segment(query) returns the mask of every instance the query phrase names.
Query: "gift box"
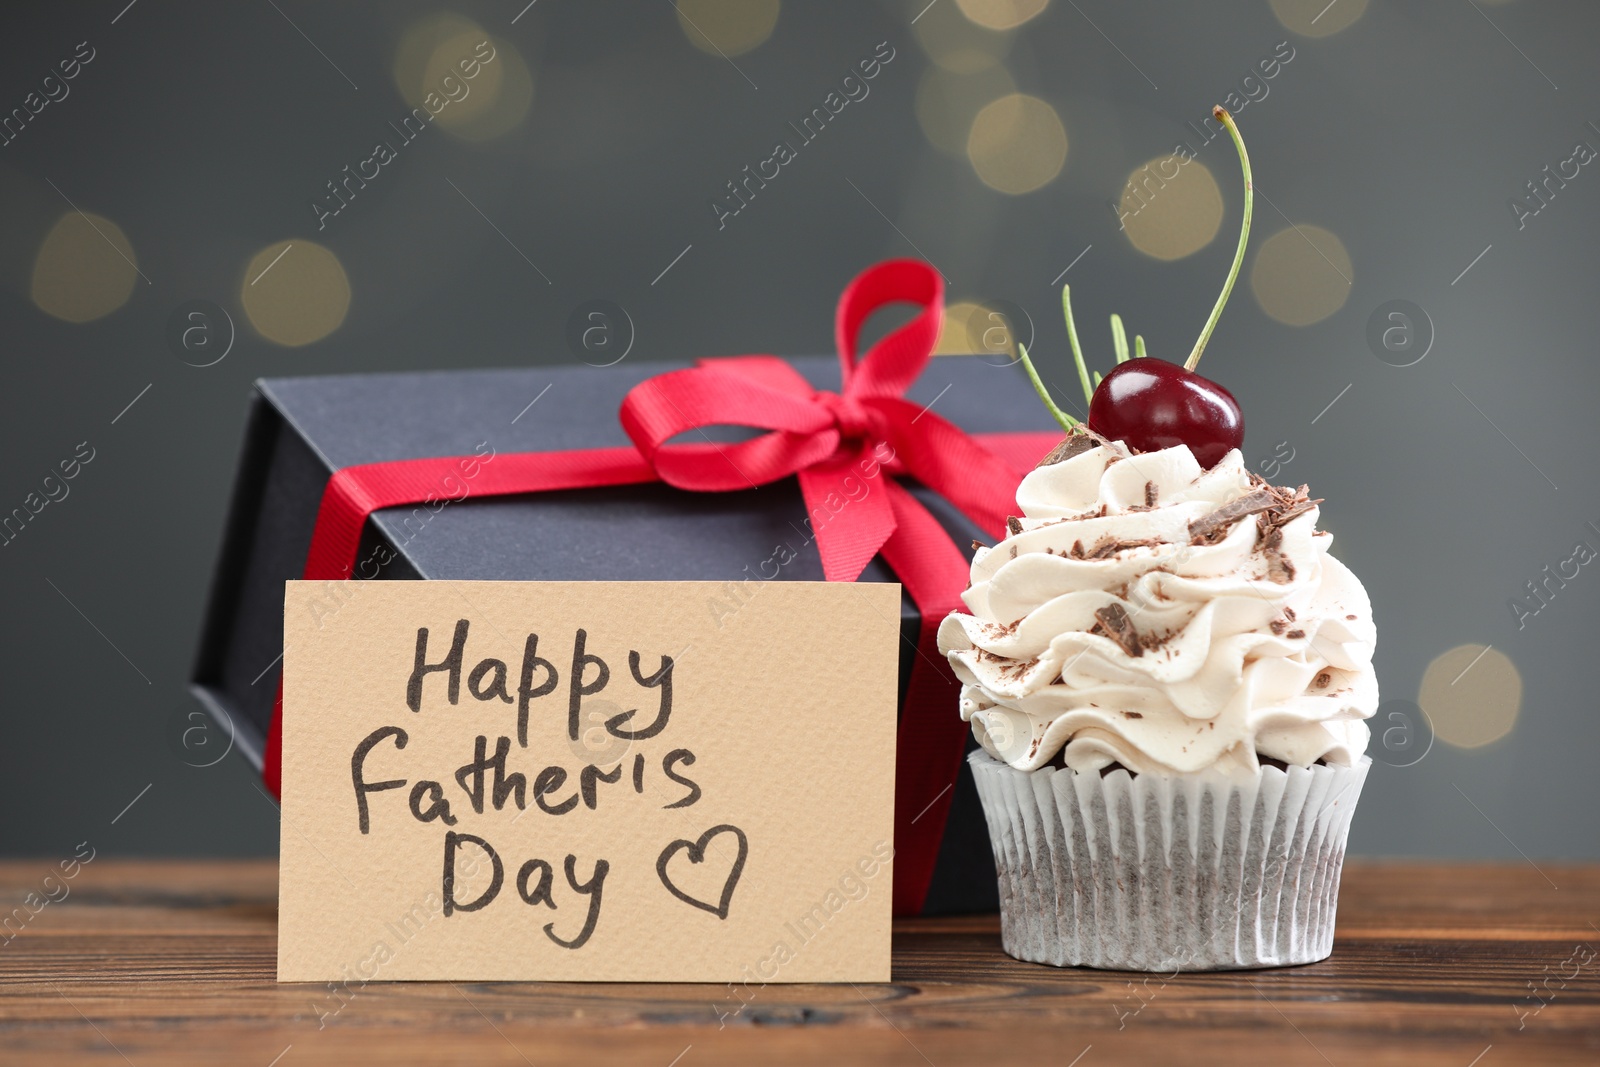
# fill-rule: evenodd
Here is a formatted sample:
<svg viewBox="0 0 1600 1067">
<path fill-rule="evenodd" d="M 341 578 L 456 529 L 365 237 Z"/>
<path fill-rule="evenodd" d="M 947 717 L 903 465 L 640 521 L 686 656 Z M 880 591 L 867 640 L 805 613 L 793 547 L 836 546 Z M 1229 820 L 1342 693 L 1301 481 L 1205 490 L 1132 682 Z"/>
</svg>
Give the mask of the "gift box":
<svg viewBox="0 0 1600 1067">
<path fill-rule="evenodd" d="M 636 444 L 618 416 L 626 398 L 661 381 L 674 367 L 629 361 L 610 367 L 573 366 L 263 379 L 256 383 L 191 689 L 257 768 L 268 765 L 283 642 L 283 582 L 303 577 L 334 472 L 437 456 L 412 504 L 355 513 L 353 579 L 818 581 L 826 577 L 818 526 L 860 504 L 849 493 L 817 507 L 793 475 L 725 491 L 697 491 L 658 480 L 524 493 L 477 490 L 490 471 L 503 479 L 507 459 L 553 462 L 586 450 L 626 450 Z M 1061 436 L 1020 370 L 991 356 L 929 359 L 904 394 L 910 422 L 952 423 L 1010 456 L 1009 499 L 1023 471 Z M 914 817 L 943 823 L 931 874 L 905 904 L 897 881 L 897 908 L 932 913 L 995 911 L 998 894 L 986 824 L 958 739 L 951 786 Z M 881 470 L 856 469 L 858 484 L 894 477 L 966 556 L 972 540 L 993 538 L 936 491 L 895 469 L 891 449 L 863 434 L 860 454 L 881 461 Z M 778 368 L 838 408 L 842 366 L 836 357 L 803 357 Z M 915 671 L 928 669 L 921 612 L 911 595 L 902 596 L 901 696 Z M 710 426 L 682 435 L 697 448 L 723 456 L 757 431 Z M 865 563 L 859 581 L 903 581 L 880 556 Z M 960 726 L 953 696 L 940 712 Z M 908 773 L 903 728 L 900 777 Z M 339 603 L 338 583 L 330 583 L 329 604 Z M 897 875 L 905 856 L 897 841 Z"/>
</svg>

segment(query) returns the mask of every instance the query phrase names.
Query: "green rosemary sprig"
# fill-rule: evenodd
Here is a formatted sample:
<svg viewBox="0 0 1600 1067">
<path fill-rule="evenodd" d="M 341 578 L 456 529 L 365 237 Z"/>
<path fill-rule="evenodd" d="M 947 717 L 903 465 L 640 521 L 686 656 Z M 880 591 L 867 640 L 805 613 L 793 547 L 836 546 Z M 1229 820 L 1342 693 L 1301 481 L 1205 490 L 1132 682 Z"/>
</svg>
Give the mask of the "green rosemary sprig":
<svg viewBox="0 0 1600 1067">
<path fill-rule="evenodd" d="M 1120 364 L 1129 360 L 1129 351 L 1127 338 L 1122 319 L 1117 313 L 1112 313 L 1110 319 L 1116 362 Z"/>
<path fill-rule="evenodd" d="M 1061 314 L 1067 321 L 1067 340 L 1072 348 L 1072 360 L 1078 371 L 1078 383 L 1083 385 L 1083 403 L 1093 403 L 1094 393 L 1104 379 L 1104 375 L 1095 370 L 1090 382 L 1090 369 L 1083 360 L 1083 347 L 1078 344 L 1078 328 L 1072 320 L 1072 286 L 1064 284 L 1061 288 Z M 1071 430 L 1079 421 L 1057 407 L 1034 365 L 1034 361 L 1027 357 L 1027 347 L 1019 343 L 1016 348 L 1027 376 L 1045 407 L 1064 430 Z M 1128 333 L 1122 325 L 1122 315 L 1113 315 L 1110 319 L 1110 341 L 1117 352 L 1117 363 L 1128 363 Z M 1144 358 L 1144 335 L 1133 334 L 1133 358 Z"/>
<path fill-rule="evenodd" d="M 1094 392 L 1103 380 L 1103 375 L 1097 371 L 1092 374 L 1087 367 L 1076 330 L 1070 299 L 1070 286 L 1064 285 L 1062 295 L 1063 312 L 1075 366 L 1085 398 L 1086 403 L 1092 403 Z M 1023 345 L 1019 344 L 1018 349 L 1020 359 L 1037 393 L 1051 414 L 1064 429 L 1069 431 L 1081 421 L 1059 409 L 1053 400 Z M 1113 344 L 1117 363 L 1121 364 L 1130 358 L 1126 329 L 1120 315 L 1113 313 L 1110 317 Z M 1135 335 L 1132 358 L 1146 357 L 1145 343 L 1142 335 Z"/>
<path fill-rule="evenodd" d="M 1066 432 L 1078 424 L 1078 420 L 1062 411 L 1054 402 L 1027 353 L 1026 346 L 1019 342 L 1018 347 L 1019 357 L 1034 388 L 1050 413 Z"/>
<path fill-rule="evenodd" d="M 1070 301 L 1070 285 L 1063 285 L 1062 302 L 1069 342 L 1077 371 L 1087 404 L 1091 401 L 1093 390 L 1075 327 L 1074 319 Z"/>
</svg>

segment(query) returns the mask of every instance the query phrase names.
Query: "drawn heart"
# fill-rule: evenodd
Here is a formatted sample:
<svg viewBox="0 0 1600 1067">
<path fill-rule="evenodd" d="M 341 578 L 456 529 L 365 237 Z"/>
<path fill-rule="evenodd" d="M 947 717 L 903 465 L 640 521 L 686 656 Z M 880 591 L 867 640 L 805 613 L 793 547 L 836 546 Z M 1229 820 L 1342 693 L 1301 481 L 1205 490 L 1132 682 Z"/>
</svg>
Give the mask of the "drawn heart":
<svg viewBox="0 0 1600 1067">
<path fill-rule="evenodd" d="M 717 915 L 719 919 L 727 919 L 730 900 L 741 875 L 748 853 L 748 842 L 745 832 L 729 823 L 710 828 L 696 841 L 682 839 L 672 842 L 663 850 L 656 865 L 658 876 L 663 884 L 674 896 L 695 907 Z M 685 892 L 674 884 L 668 872 L 669 861 L 681 850 L 686 850 L 690 863 L 699 865 L 704 862 L 708 843 L 715 837 L 724 833 L 734 833 L 738 842 L 738 853 L 723 885 L 719 901 L 715 906 Z"/>
</svg>

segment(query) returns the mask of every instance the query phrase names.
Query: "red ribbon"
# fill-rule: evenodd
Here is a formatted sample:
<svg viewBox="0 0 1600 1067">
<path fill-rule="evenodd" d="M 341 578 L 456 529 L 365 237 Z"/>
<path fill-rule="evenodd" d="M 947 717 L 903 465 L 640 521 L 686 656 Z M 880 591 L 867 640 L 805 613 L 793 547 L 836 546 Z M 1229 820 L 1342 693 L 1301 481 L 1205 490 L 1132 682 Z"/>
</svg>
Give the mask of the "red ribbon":
<svg viewBox="0 0 1600 1067">
<path fill-rule="evenodd" d="M 863 495 L 843 493 L 844 478 L 881 467 L 888 475 L 907 475 L 938 492 L 994 537 L 1002 536 L 1020 476 L 1060 439 L 1056 433 L 985 434 L 974 437 L 902 395 L 930 359 L 943 320 L 942 278 L 920 260 L 881 262 L 858 276 L 841 296 L 835 323 L 843 376 L 839 393 L 818 391 L 782 359 L 763 355 L 708 360 L 643 381 L 625 396 L 619 419 L 636 447 L 501 455 L 478 467 L 471 495 L 492 496 L 661 481 L 687 491 L 740 491 L 796 475 L 810 515 L 823 517 L 812 530 L 829 581 L 852 581 L 880 553 L 922 614 L 918 647 L 899 722 L 897 749 L 894 907 L 899 914 L 920 912 L 933 872 L 968 731 L 956 712 L 958 685 L 935 644 L 938 623 L 958 605 L 968 577 L 968 561 L 929 512 L 891 476 Z M 309 580 L 346 580 L 353 571 L 363 525 L 374 510 L 436 500 L 442 479 L 458 475 L 463 457 L 439 457 L 351 466 L 333 473 L 324 492 L 303 577 Z M 894 301 L 921 305 L 921 312 L 857 359 L 857 333 L 871 313 Z M 281 784 L 281 684 L 264 756 L 264 783 L 278 796 Z M 671 444 L 673 437 L 727 424 L 766 431 L 751 440 L 719 444 L 706 439 Z"/>
</svg>

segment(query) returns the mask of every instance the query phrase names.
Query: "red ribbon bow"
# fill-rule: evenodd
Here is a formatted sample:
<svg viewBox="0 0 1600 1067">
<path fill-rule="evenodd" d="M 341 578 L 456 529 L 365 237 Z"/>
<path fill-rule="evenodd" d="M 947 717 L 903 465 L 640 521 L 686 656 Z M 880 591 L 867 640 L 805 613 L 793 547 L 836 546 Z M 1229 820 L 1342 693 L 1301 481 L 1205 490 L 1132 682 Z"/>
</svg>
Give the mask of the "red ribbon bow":
<svg viewBox="0 0 1600 1067">
<path fill-rule="evenodd" d="M 836 514 L 825 502 L 851 473 L 874 468 L 874 449 L 885 443 L 892 451 L 891 472 L 909 474 L 950 500 L 986 531 L 1001 531 L 1014 504 L 1016 470 L 932 411 L 902 397 L 929 361 L 943 320 L 942 279 L 928 264 L 904 259 L 880 264 L 861 274 L 842 295 L 836 318 L 836 337 L 842 365 L 842 388 L 837 394 L 816 390 L 786 362 L 768 355 L 704 361 L 692 368 L 666 373 L 635 386 L 621 406 L 621 424 L 663 482 L 692 491 L 740 491 L 797 474 L 810 514 Z M 928 518 L 898 483 L 884 479 L 885 492 L 869 491 L 815 529 L 827 581 L 852 581 L 893 540 L 900 525 Z M 857 334 L 871 313 L 896 300 L 923 305 L 916 317 L 884 338 L 863 358 L 857 359 Z M 667 445 L 673 436 L 715 425 L 735 425 L 769 431 L 753 440 L 722 445 L 708 441 Z"/>
<path fill-rule="evenodd" d="M 763 355 L 715 359 L 646 380 L 628 392 L 619 419 L 636 447 L 501 455 L 480 468 L 471 490 L 476 497 L 660 481 L 690 491 L 738 491 L 796 475 L 805 499 L 827 580 L 852 581 L 880 553 L 921 611 L 921 632 L 900 720 L 897 750 L 894 901 L 896 913 L 920 912 L 931 879 L 967 734 L 956 710 L 957 684 L 936 648 L 937 625 L 958 604 L 967 580 L 967 561 L 932 515 L 898 482 L 875 472 L 910 476 L 938 492 L 994 537 L 1002 536 L 1018 480 L 1060 437 L 1053 433 L 984 434 L 976 438 L 902 395 L 928 363 L 942 323 L 942 278 L 919 260 L 881 262 L 860 274 L 842 294 L 836 317 L 836 339 L 843 367 L 840 393 L 818 391 L 781 358 Z M 459 456 L 365 464 L 335 471 L 324 492 L 303 577 L 310 580 L 345 579 L 352 573 L 363 524 L 373 510 L 425 502 L 446 475 L 454 475 Z M 920 312 L 857 359 L 860 327 L 873 312 L 894 301 L 919 304 Z M 263 777 L 275 796 L 281 788 L 281 686 L 266 749 Z M 702 432 L 711 426 L 739 426 L 766 431 L 747 441 L 716 443 Z M 850 477 L 877 479 L 863 491 L 842 492 Z M 704 440 L 668 443 L 693 431 Z"/>
</svg>

